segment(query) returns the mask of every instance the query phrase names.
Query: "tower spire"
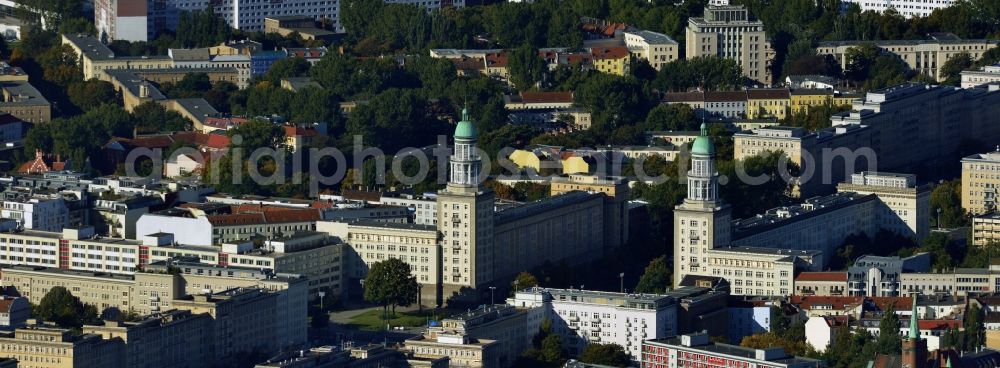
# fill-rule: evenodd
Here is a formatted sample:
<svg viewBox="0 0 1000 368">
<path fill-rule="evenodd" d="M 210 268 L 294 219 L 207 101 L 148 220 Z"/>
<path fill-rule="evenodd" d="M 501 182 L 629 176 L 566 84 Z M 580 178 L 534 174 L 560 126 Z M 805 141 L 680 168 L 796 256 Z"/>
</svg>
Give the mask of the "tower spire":
<svg viewBox="0 0 1000 368">
<path fill-rule="evenodd" d="M 912 297 L 913 299 L 912 304 L 910 324 L 909 333 L 909 339 L 919 339 L 920 336 L 917 313 L 917 296 L 915 293 Z"/>
</svg>

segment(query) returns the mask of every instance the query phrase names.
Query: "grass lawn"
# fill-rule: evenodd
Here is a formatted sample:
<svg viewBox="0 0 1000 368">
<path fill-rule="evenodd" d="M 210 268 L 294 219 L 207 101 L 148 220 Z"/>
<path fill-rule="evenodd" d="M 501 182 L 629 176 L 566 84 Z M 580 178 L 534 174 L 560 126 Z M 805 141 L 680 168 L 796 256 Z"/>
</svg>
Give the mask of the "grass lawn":
<svg viewBox="0 0 1000 368">
<path fill-rule="evenodd" d="M 382 320 L 382 309 L 369 311 L 354 317 L 349 320 L 347 325 L 355 327 L 361 330 L 372 331 L 377 331 L 384 330 L 387 322 L 392 327 L 400 326 L 411 327 L 416 327 L 423 326 L 427 323 L 428 317 L 434 319 L 432 311 L 421 313 L 416 311 L 406 312 L 398 312 L 394 315 L 390 314 L 390 319 L 387 321 Z"/>
</svg>

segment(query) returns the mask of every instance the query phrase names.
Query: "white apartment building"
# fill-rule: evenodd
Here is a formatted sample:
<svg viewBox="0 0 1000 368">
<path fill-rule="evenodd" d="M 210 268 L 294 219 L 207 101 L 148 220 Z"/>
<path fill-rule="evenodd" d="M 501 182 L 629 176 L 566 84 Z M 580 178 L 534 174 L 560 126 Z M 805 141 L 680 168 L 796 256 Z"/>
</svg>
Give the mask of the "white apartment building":
<svg viewBox="0 0 1000 368">
<path fill-rule="evenodd" d="M 588 343 L 612 343 L 620 345 L 635 359 L 640 357 L 642 341 L 651 339 L 666 338 L 677 334 L 677 324 L 678 306 L 674 298 L 666 295 L 618 293 L 569 289 L 532 288 L 516 292 L 514 297 L 507 300 L 507 303 L 519 308 L 539 308 L 544 310 L 545 317 L 552 321 L 552 332 L 561 335 L 564 348 L 568 349 L 571 355 L 577 355 Z"/>
<path fill-rule="evenodd" d="M 704 17 L 689 17 L 686 33 L 686 59 L 704 56 L 716 56 L 734 60 L 740 65 L 745 76 L 766 85 L 772 84 L 769 65 L 774 53 L 760 20 L 752 20 L 747 8 L 741 6 L 707 6 Z"/>
<path fill-rule="evenodd" d="M 334 30 L 341 33 L 346 31 L 340 21 L 340 0 L 231 0 L 227 1 L 207 0 L 151 0 L 147 1 L 125 0 L 94 0 L 95 17 L 94 21 L 99 35 L 109 40 L 154 41 L 158 32 L 165 30 L 176 31 L 181 13 L 206 9 L 212 5 L 215 14 L 236 29 L 247 31 L 264 31 L 264 18 L 278 16 L 307 16 L 330 23 Z M 418 5 L 431 10 L 447 7 L 465 7 L 465 0 L 385 0 L 385 3 Z"/>
<path fill-rule="evenodd" d="M 961 88 L 971 88 L 979 85 L 1000 82 L 1000 64 L 996 64 L 994 65 L 986 66 L 979 70 L 967 70 L 961 72 Z"/>
<path fill-rule="evenodd" d="M 678 59 L 679 55 L 679 43 L 666 35 L 661 33 L 645 30 L 637 31 L 625 31 L 623 35 L 625 44 L 629 51 L 633 56 L 647 60 L 654 69 L 659 70 L 667 63 Z"/>
<path fill-rule="evenodd" d="M 64 229 L 61 233 L 29 230 L 14 230 L 0 233 L 0 264 L 34 266 L 127 275 L 132 275 L 149 263 L 171 259 L 175 257 L 195 257 L 206 265 L 233 266 L 261 270 L 271 270 L 276 273 L 308 276 L 310 294 L 314 295 L 322 290 L 337 294 L 341 292 L 343 245 L 325 233 L 311 232 L 299 232 L 267 240 L 257 247 L 251 242 L 213 246 L 192 246 L 175 244 L 173 234 L 158 233 L 145 236 L 140 240 L 98 237 L 92 227 Z"/>
<path fill-rule="evenodd" d="M 918 17 L 928 17 L 934 10 L 948 7 L 955 4 L 958 0 L 842 0 L 842 6 L 847 6 L 850 4 L 857 4 L 860 8 L 862 12 L 866 11 L 883 12 L 892 9 L 907 18 Z"/>
<path fill-rule="evenodd" d="M 315 224 L 319 219 L 319 211 L 310 209 L 269 210 L 251 207 L 247 212 L 242 210 L 230 211 L 228 206 L 207 204 L 203 204 L 195 207 L 178 207 L 152 213 L 143 214 L 136 223 L 136 237 L 159 233 L 172 233 L 179 244 L 203 246 L 217 245 L 229 242 L 241 242 L 253 237 L 263 236 L 268 237 L 280 234 L 315 230 Z"/>
<path fill-rule="evenodd" d="M 60 231 L 64 228 L 70 226 L 70 211 L 65 201 L 61 198 L 47 198 L 33 197 L 26 200 L 10 199 L 4 199 L 0 211 L 0 217 L 15 220 L 19 226 L 28 229 L 46 231 Z"/>
</svg>

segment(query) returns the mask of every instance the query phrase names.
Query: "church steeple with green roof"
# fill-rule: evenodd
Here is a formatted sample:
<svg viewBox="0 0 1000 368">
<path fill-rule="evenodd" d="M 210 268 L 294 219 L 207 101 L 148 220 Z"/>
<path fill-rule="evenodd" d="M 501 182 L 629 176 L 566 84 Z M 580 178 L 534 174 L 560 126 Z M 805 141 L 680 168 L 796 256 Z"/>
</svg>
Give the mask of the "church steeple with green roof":
<svg viewBox="0 0 1000 368">
<path fill-rule="evenodd" d="M 920 335 L 918 319 L 917 310 L 917 295 L 914 294 L 913 297 L 910 324 L 908 339 L 919 339 Z"/>
</svg>

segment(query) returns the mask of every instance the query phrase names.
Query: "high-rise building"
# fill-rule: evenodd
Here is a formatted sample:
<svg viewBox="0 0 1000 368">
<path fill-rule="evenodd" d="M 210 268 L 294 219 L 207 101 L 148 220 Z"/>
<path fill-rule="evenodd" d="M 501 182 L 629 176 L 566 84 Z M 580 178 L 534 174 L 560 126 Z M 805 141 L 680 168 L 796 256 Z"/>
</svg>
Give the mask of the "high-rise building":
<svg viewBox="0 0 1000 368">
<path fill-rule="evenodd" d="M 480 157 L 476 147 L 477 134 L 475 126 L 469 118 L 467 109 L 463 109 L 461 121 L 457 124 L 454 136 L 454 152 L 450 159 L 450 175 L 446 189 L 438 193 L 437 201 L 438 217 L 438 227 L 441 232 L 442 246 L 442 283 L 446 295 L 463 288 L 477 288 L 482 283 L 492 281 L 494 277 L 493 255 L 494 195 L 492 191 L 483 187 L 480 178 Z"/>
<path fill-rule="evenodd" d="M 734 60 L 741 66 L 744 76 L 769 86 L 772 78 L 768 67 L 774 53 L 761 21 L 752 19 L 747 9 L 742 6 L 707 6 L 704 12 L 704 17 L 689 17 L 686 33 L 686 59 L 704 56 L 716 56 Z"/>
<path fill-rule="evenodd" d="M 674 209 L 674 286 L 678 285 L 684 275 L 690 273 L 699 274 L 708 267 L 708 250 L 729 244 L 731 232 L 731 208 L 720 200 L 718 194 L 718 174 L 715 170 L 715 160 L 716 152 L 714 144 L 708 136 L 706 123 L 701 125 L 701 134 L 691 145 L 691 167 L 687 174 L 687 184 L 688 192 L 684 202 Z"/>
</svg>

